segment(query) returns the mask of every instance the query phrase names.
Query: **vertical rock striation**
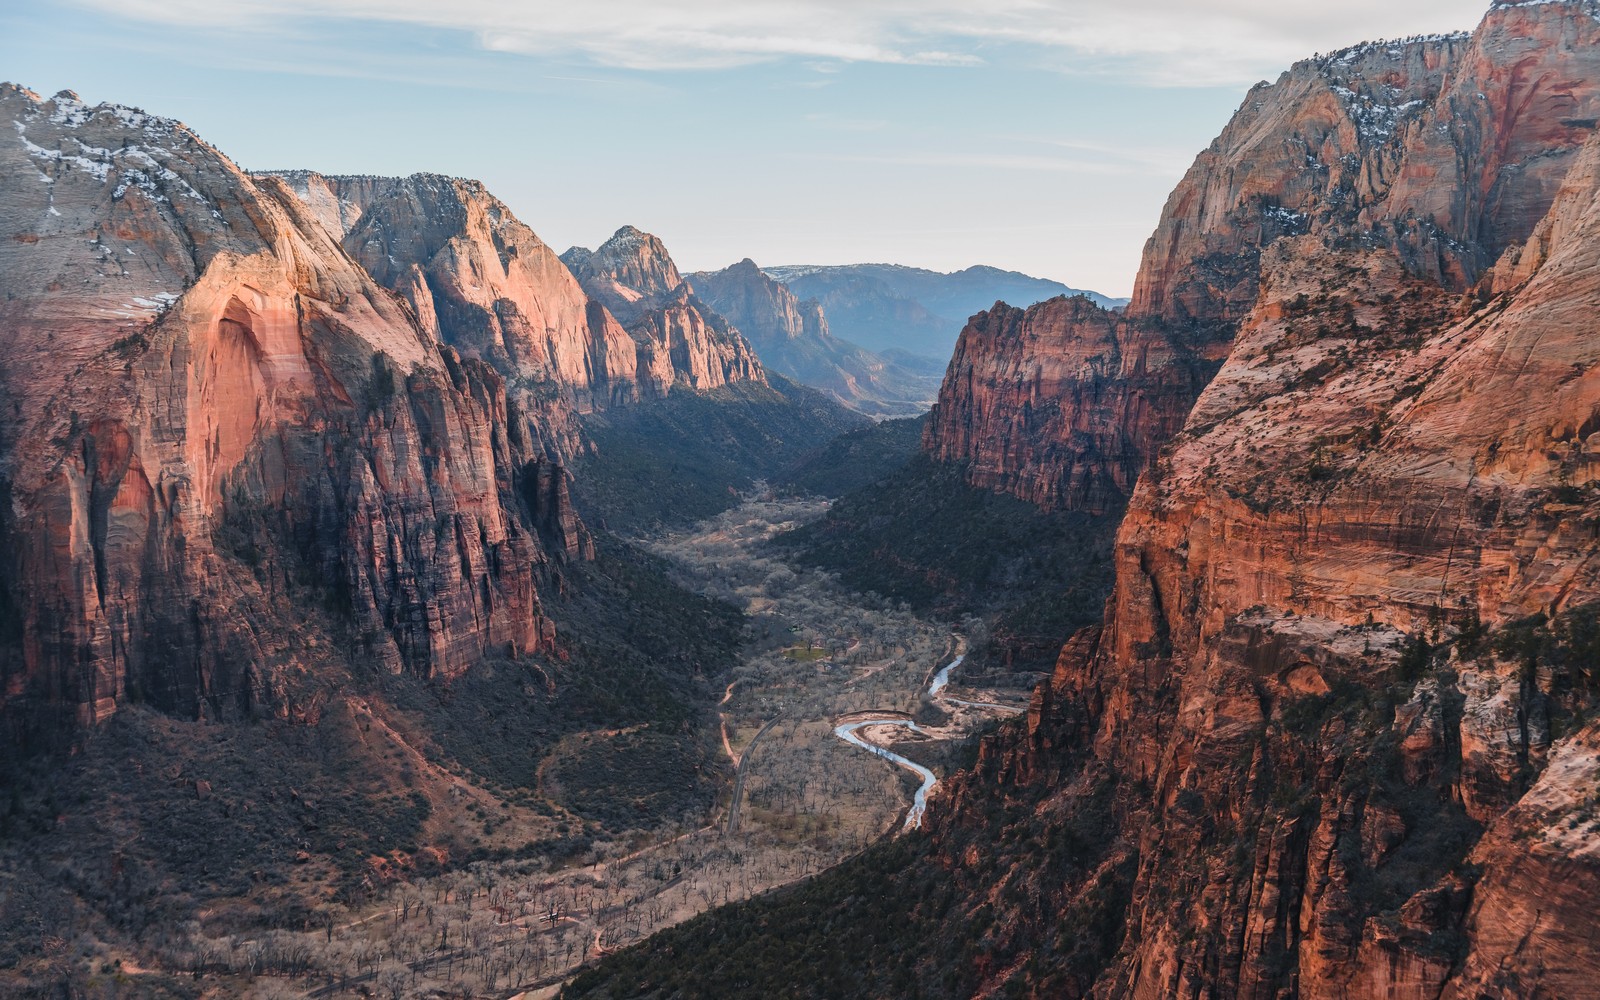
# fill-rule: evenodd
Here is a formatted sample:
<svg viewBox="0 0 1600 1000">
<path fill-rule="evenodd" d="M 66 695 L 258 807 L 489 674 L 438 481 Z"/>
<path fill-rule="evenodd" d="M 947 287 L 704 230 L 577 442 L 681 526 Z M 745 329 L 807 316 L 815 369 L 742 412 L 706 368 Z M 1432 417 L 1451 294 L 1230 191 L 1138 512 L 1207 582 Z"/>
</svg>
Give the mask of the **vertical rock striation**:
<svg viewBox="0 0 1600 1000">
<path fill-rule="evenodd" d="M 9 84 L 0 89 L 0 115 L 10 124 L 0 142 L 1 324 L 11 338 L 1 367 L 0 464 L 9 501 L 0 517 L 6 541 L 0 644 L 0 712 L 26 735 L 102 720 L 132 699 L 180 714 L 221 717 L 292 713 L 296 679 L 353 665 L 450 677 L 487 655 L 538 650 L 552 639 L 536 588 L 550 560 L 585 556 L 589 544 L 500 370 L 443 342 L 440 328 L 379 284 L 340 245 L 346 218 L 338 198 L 302 200 L 282 177 L 250 177 L 178 123 L 117 106 L 88 107 L 65 91 L 50 100 Z M 319 593 L 346 633 L 314 642 L 320 619 L 297 605 Z M 525 332 L 502 316 L 502 342 Z"/>
<path fill-rule="evenodd" d="M 659 238 L 625 225 L 596 251 L 574 246 L 561 257 L 593 300 L 617 319 L 637 344 L 639 378 L 663 396 L 675 382 L 693 390 L 715 389 L 733 382 L 765 383 L 764 372 L 750 344 L 718 314 L 702 303 L 683 279 Z"/>
<path fill-rule="evenodd" d="M 1298 63 L 1275 83 L 1256 86 L 1221 135 L 1197 160 L 1171 196 L 1147 245 L 1130 305 L 1120 313 L 1040 303 L 1022 323 L 980 314 L 963 334 L 928 431 L 927 448 L 940 460 L 967 462 L 972 482 L 1051 506 L 1101 508 L 1106 488 L 1127 495 L 1134 471 L 1148 466 L 1216 370 L 1259 299 L 1263 251 L 1281 240 L 1309 237 L 1324 245 L 1388 248 L 1410 273 L 1438 287 L 1458 292 L 1476 283 L 1507 249 L 1522 244 L 1548 209 L 1593 123 L 1598 83 L 1594 20 L 1582 3 L 1496 4 L 1477 32 L 1370 44 Z M 1064 377 L 1075 384 L 1054 406 L 1029 407 L 1033 384 Z M 1088 430 L 1102 401 L 1136 421 L 1108 435 Z"/>
<path fill-rule="evenodd" d="M 1472 35 L 1368 46 L 1301 64 L 1271 87 L 1258 88 L 1169 202 L 1125 318 L 1064 301 L 979 318 L 963 338 L 1009 381 L 1080 411 L 1099 372 L 1079 355 L 1118 362 L 1136 323 L 1172 346 L 1180 329 L 1228 351 L 1179 431 L 1138 479 L 1117 544 L 1117 585 L 1103 625 L 1072 640 L 1019 730 L 985 741 L 977 766 L 930 816 L 943 862 L 959 870 L 995 865 L 1007 912 L 984 933 L 986 987 L 1109 997 L 1471 998 L 1588 995 L 1600 971 L 1592 898 L 1600 888 L 1600 737 L 1589 635 L 1600 618 L 1600 435 L 1600 343 L 1593 334 L 1600 283 L 1599 4 L 1498 2 Z M 990 861 L 978 848 L 1100 822 L 1105 836 L 1064 840 L 1048 866 L 1004 845 Z M 1006 447 L 1027 429 L 1001 400 L 968 390 L 966 397 Z M 1012 487 L 1049 493 L 1022 475 L 1038 453 L 1025 450 L 973 468 Z"/>
</svg>

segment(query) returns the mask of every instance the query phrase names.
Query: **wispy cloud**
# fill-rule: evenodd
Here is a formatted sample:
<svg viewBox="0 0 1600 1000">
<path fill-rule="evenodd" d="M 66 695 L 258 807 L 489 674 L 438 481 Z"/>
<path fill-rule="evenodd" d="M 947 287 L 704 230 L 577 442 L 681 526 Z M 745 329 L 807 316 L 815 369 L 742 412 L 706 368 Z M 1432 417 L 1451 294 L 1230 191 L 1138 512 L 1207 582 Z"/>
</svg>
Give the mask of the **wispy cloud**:
<svg viewBox="0 0 1600 1000">
<path fill-rule="evenodd" d="M 659 0 L 406 0 L 75 0 L 81 5 L 124 17 L 179 26 L 254 32 L 290 21 L 337 17 L 472 33 L 488 50 L 583 58 L 604 66 L 640 70 L 714 70 L 786 58 L 820 61 L 971 67 L 1021 50 L 1068 71 L 1113 72 L 1161 84 L 1232 84 L 1251 81 L 1302 55 L 1376 37 L 1469 27 L 1483 11 L 1485 0 L 1343 0 L 1339 3 L 1308 0 L 1121 0 L 1113 5 L 1094 0 Z"/>
<path fill-rule="evenodd" d="M 1099 142 L 1086 139 L 1038 135 L 1003 134 L 994 136 L 995 140 L 1010 144 L 1038 146 L 1086 154 L 1097 160 L 1118 164 L 1125 164 L 1140 171 L 1163 176 L 1181 174 L 1194 160 L 1194 151 L 1188 148 L 1131 145 L 1124 143 Z"/>
</svg>

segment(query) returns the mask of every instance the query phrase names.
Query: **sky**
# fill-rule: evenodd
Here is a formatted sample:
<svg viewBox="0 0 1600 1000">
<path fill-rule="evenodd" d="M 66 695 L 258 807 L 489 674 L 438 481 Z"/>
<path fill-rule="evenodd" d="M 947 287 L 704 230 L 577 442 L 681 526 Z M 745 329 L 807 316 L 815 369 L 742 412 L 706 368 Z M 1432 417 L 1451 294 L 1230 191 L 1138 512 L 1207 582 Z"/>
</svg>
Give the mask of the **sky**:
<svg viewBox="0 0 1600 1000">
<path fill-rule="evenodd" d="M 684 271 L 720 268 L 747 256 L 764 265 L 887 262 L 949 270 L 987 263 L 1121 296 L 1131 289 L 1141 251 L 1168 193 L 1258 80 L 1273 79 L 1294 60 L 1365 40 L 1471 28 L 1488 0 L 740 0 L 0 0 L 0 77 L 48 95 L 62 89 L 180 119 L 247 169 L 308 168 L 328 173 L 404 174 L 425 170 L 481 179 L 551 246 L 596 245 L 625 223 L 660 235 Z"/>
</svg>

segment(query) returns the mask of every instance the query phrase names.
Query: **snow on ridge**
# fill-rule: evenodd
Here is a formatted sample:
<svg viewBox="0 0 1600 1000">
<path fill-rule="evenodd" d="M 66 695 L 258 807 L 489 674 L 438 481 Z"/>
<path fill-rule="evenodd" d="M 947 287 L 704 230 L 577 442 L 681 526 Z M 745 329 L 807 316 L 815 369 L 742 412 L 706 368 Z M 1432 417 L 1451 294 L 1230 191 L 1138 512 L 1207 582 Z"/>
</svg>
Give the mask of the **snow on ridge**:
<svg viewBox="0 0 1600 1000">
<path fill-rule="evenodd" d="M 119 199 L 135 186 L 156 202 L 169 202 L 173 197 L 191 200 L 211 208 L 213 216 L 222 218 L 216 207 L 187 180 L 166 164 L 171 158 L 185 159 L 175 148 L 181 146 L 206 148 L 180 121 L 151 114 L 129 106 L 106 103 L 90 106 L 71 91 L 61 91 L 46 101 L 25 90 L 33 107 L 14 119 L 12 124 L 28 154 L 36 160 L 82 171 L 102 183 L 110 183 L 115 170 L 117 185 L 112 198 Z M 121 148 L 93 145 L 79 131 L 92 126 L 111 131 L 112 145 L 120 138 Z M 50 149 L 32 141 L 27 132 L 38 125 L 53 136 L 41 136 L 47 143 L 53 138 L 58 148 Z M 51 184 L 56 180 L 40 169 L 41 180 Z"/>
<path fill-rule="evenodd" d="M 1349 47 L 1327 53 L 1319 53 L 1304 62 L 1324 70 L 1337 66 L 1349 65 L 1364 57 L 1381 53 L 1396 58 L 1404 56 L 1407 49 L 1426 45 L 1464 42 L 1471 39 L 1473 32 L 1465 30 L 1450 32 L 1422 34 L 1393 39 L 1383 39 L 1359 43 Z M 1571 0 L 1541 0 L 1541 2 L 1571 2 Z M 1579 0 L 1579 2 L 1593 2 L 1593 0 Z"/>
<path fill-rule="evenodd" d="M 594 252 L 594 256 L 611 263 L 619 262 L 626 258 L 643 258 L 661 244 L 656 238 L 630 225 L 625 225 L 617 230 L 615 234 Z"/>
<path fill-rule="evenodd" d="M 180 196 L 208 204 L 208 200 L 178 174 L 151 155 L 151 151 L 135 146 L 115 150 L 90 146 L 73 137 L 79 148 L 78 154 L 44 148 L 28 140 L 23 124 L 19 122 L 14 125 L 21 141 L 31 156 L 83 169 L 100 182 L 108 183 L 113 167 L 118 170 L 120 183 L 113 193 L 114 198 L 121 198 L 131 186 L 137 186 L 159 201 L 167 200 L 162 182 L 178 187 Z M 159 149 L 155 152 L 170 152 Z"/>
<path fill-rule="evenodd" d="M 151 138 L 170 136 L 177 132 L 187 132 L 186 127 L 178 120 L 150 114 L 138 108 L 113 103 L 87 104 L 71 91 L 61 91 L 43 104 L 50 109 L 48 120 L 53 124 L 75 130 L 102 116 L 110 116 L 128 128 L 141 131 Z"/>
<path fill-rule="evenodd" d="M 111 166 L 110 162 L 67 153 L 60 150 L 48 150 L 30 141 L 27 137 L 24 124 L 19 120 L 12 124 L 29 155 L 39 159 L 72 165 L 82 168 L 103 183 L 108 179 Z M 53 182 L 54 178 L 47 178 L 48 182 Z M 41 177 L 47 176 L 40 170 Z"/>
</svg>

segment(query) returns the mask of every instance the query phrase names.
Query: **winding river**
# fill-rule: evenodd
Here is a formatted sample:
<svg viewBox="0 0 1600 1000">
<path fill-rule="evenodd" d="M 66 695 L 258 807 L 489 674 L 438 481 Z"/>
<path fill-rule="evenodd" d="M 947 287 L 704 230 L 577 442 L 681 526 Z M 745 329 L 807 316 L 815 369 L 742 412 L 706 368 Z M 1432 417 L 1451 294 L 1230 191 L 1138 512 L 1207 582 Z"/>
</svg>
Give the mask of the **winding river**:
<svg viewBox="0 0 1600 1000">
<path fill-rule="evenodd" d="M 837 737 L 912 771 L 921 777 L 922 783 L 917 791 L 902 830 L 919 829 L 925 811 L 927 796 L 940 780 L 931 770 L 899 754 L 867 741 L 858 735 L 858 730 L 871 726 L 900 726 L 926 736 L 933 736 L 901 713 L 894 716 L 872 716 L 838 724 L 834 731 Z M 1020 714 L 1022 708 L 994 703 L 964 701 L 948 697 L 940 692 L 948 685 L 952 671 L 961 665 L 965 658 L 963 654 L 957 656 L 934 675 L 928 690 L 929 696 L 952 704 L 971 708 L 995 710 L 1011 714 Z"/>
<path fill-rule="evenodd" d="M 912 720 L 901 718 L 871 718 L 835 726 L 835 733 L 839 738 L 917 773 L 923 780 L 915 794 L 913 803 L 907 815 L 903 828 L 907 830 L 920 828 L 922 817 L 925 810 L 927 795 L 938 782 L 937 776 L 930 770 L 905 757 L 866 741 L 857 735 L 857 730 L 867 726 L 882 725 L 902 726 L 919 733 L 925 733 Z"/>
<path fill-rule="evenodd" d="M 951 672 L 964 661 L 965 656 L 963 654 L 958 656 L 936 674 L 929 688 L 929 696 L 938 697 L 940 692 L 948 683 Z"/>
<path fill-rule="evenodd" d="M 835 736 L 912 771 L 921 777 L 923 783 L 917 790 L 903 826 L 903 830 L 919 829 L 926 806 L 927 795 L 937 784 L 939 779 L 931 770 L 899 754 L 866 741 L 857 734 L 859 729 L 877 725 L 900 726 L 923 735 L 930 735 L 909 718 L 895 717 L 873 717 L 840 724 L 835 727 Z M 948 684 L 951 672 L 961 664 L 965 658 L 963 654 L 957 656 L 937 673 L 931 683 L 928 692 L 931 697 L 941 697 L 940 692 Z M 978 707 L 976 703 L 954 702 L 960 704 Z"/>
</svg>

